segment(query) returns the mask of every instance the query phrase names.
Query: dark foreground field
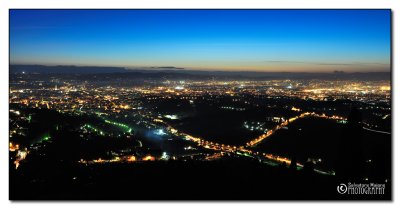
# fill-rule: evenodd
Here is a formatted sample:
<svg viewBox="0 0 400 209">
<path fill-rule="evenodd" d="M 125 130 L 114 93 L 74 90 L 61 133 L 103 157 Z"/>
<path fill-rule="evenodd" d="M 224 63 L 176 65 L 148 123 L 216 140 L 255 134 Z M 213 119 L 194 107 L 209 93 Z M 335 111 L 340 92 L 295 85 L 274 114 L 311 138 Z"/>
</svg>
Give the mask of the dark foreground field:
<svg viewBox="0 0 400 209">
<path fill-rule="evenodd" d="M 346 137 L 344 131 L 346 125 L 337 123 L 335 120 L 329 120 L 318 118 L 304 118 L 289 124 L 288 129 L 282 129 L 278 131 L 273 135 L 255 148 L 255 150 L 270 153 L 276 154 L 290 158 L 296 156 L 298 161 L 305 163 L 309 158 L 322 161 L 317 162 L 317 166 L 328 170 L 334 170 L 335 162 L 338 155 L 342 155 L 346 147 L 338 146 L 338 141 Z M 370 161 L 367 166 L 380 173 L 382 177 L 389 177 L 391 174 L 391 134 L 384 134 L 366 130 L 362 130 L 358 138 L 359 142 L 353 153 L 354 156 L 359 150 L 362 154 L 365 162 Z M 347 140 L 355 140 L 353 137 Z"/>
<path fill-rule="evenodd" d="M 334 176 L 323 176 L 307 170 L 297 171 L 284 167 L 271 167 L 249 159 L 229 158 L 223 160 L 207 162 L 202 161 L 188 162 L 173 161 L 126 164 L 107 164 L 86 166 L 66 163 L 35 165 L 27 165 L 18 170 L 10 169 L 10 200 L 17 200 L 344 200 L 365 199 L 390 200 L 391 196 L 390 184 L 386 184 L 385 195 L 338 195 L 336 188 L 339 183 Z"/>
</svg>

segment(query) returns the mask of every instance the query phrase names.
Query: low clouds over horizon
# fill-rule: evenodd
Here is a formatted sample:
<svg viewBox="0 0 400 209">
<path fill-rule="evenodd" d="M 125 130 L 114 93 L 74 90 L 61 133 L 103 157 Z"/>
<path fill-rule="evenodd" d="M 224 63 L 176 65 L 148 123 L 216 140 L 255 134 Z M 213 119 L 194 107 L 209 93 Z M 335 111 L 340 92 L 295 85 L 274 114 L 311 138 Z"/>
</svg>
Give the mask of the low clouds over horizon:
<svg viewBox="0 0 400 209">
<path fill-rule="evenodd" d="M 336 65 L 341 66 L 339 65 L 346 66 L 371 66 L 375 65 L 382 66 L 386 66 L 390 64 L 384 63 L 378 63 L 370 62 L 372 63 L 362 62 L 354 62 L 344 63 L 340 63 L 330 62 L 332 63 L 326 62 L 318 62 L 302 61 L 298 61 L 280 60 L 266 60 L 268 61 L 263 61 L 269 63 L 290 64 L 298 64 L 317 65 Z"/>
</svg>

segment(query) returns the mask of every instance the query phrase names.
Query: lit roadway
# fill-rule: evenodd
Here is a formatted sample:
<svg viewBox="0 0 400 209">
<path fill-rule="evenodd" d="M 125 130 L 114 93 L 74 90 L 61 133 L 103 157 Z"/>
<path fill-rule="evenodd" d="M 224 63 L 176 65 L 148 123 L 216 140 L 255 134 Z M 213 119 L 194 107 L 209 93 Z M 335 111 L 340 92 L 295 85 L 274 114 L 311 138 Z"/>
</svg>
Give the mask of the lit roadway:
<svg viewBox="0 0 400 209">
<path fill-rule="evenodd" d="M 388 132 L 382 131 L 371 129 L 364 127 L 362 128 L 365 130 L 375 132 L 377 133 L 388 134 L 390 135 L 392 133 Z"/>
<path fill-rule="evenodd" d="M 282 128 L 287 126 L 288 124 L 293 122 L 301 118 L 309 117 L 309 116 L 322 118 L 329 119 L 342 120 L 346 120 L 345 118 L 338 116 L 327 116 L 324 114 L 317 114 L 314 112 L 307 112 L 300 114 L 301 115 L 289 119 L 276 126 L 272 129 L 267 132 L 268 133 L 263 134 L 256 138 L 252 140 L 250 140 L 247 144 L 246 142 L 246 146 L 251 147 L 253 147 L 260 143 L 269 137 L 278 130 Z"/>
<path fill-rule="evenodd" d="M 176 136 L 185 138 L 187 140 L 191 141 L 204 148 L 207 149 L 240 155 L 254 158 L 259 160 L 265 163 L 276 165 L 282 163 L 290 164 L 291 160 L 287 158 L 275 155 L 253 151 L 248 148 L 253 147 L 269 137 L 273 134 L 278 130 L 284 127 L 298 119 L 311 116 L 316 117 L 331 119 L 340 120 L 346 120 L 339 116 L 327 116 L 324 114 L 317 114 L 313 112 L 306 112 L 283 122 L 267 132 L 256 138 L 247 143 L 246 142 L 246 146 L 236 146 L 217 143 L 205 140 L 177 130 L 165 122 L 158 119 L 156 121 L 164 124 L 167 126 L 167 130 L 172 134 Z M 330 175 L 334 175 L 334 172 L 330 171 L 324 171 L 317 169 L 313 169 L 318 173 Z M 302 168 L 303 164 L 297 163 L 297 168 Z"/>
</svg>

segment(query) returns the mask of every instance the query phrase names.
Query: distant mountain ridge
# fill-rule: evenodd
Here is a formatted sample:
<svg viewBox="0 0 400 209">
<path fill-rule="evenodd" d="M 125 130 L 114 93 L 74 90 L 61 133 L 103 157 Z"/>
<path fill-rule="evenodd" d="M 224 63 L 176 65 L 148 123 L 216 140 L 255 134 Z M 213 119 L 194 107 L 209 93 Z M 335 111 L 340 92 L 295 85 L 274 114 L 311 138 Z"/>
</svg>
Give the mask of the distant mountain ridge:
<svg viewBox="0 0 400 209">
<path fill-rule="evenodd" d="M 190 70 L 182 68 L 172 67 L 159 67 L 137 68 L 113 67 L 81 66 L 74 66 L 60 65 L 56 66 L 34 65 L 9 65 L 10 73 L 13 74 L 17 73 L 56 74 L 67 74 L 71 75 L 76 74 L 88 75 L 93 74 L 98 74 L 99 77 L 111 77 L 116 78 L 118 77 L 127 79 L 134 78 L 146 78 L 181 79 L 238 79 L 243 80 L 247 79 L 254 80 L 277 79 L 320 79 L 369 80 L 391 80 L 391 72 L 358 72 L 346 73 L 342 71 L 335 71 L 331 73 L 292 72 L 267 72 L 245 71 L 212 71 Z"/>
<path fill-rule="evenodd" d="M 118 67 L 107 67 L 87 66 L 59 65 L 55 66 L 35 65 L 10 65 L 10 73 L 23 73 L 21 72 L 30 73 L 53 73 L 62 74 L 66 73 L 77 74 L 83 74 L 104 73 L 109 73 L 126 72 L 127 70 L 126 68 Z"/>
</svg>

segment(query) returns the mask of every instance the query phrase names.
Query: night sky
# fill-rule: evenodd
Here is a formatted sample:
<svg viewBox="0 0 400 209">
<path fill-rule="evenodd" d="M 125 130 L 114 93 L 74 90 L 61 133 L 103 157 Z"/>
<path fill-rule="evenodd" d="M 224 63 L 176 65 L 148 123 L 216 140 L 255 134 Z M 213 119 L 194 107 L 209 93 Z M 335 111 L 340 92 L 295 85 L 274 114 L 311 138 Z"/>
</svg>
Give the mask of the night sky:
<svg viewBox="0 0 400 209">
<path fill-rule="evenodd" d="M 335 70 L 350 72 L 390 71 L 390 31 L 391 25 L 390 10 L 10 10 L 10 64 L 78 65 L 139 67 L 168 66 L 182 67 L 190 69 L 221 70 L 275 71 L 306 72 L 331 72 Z"/>
</svg>

